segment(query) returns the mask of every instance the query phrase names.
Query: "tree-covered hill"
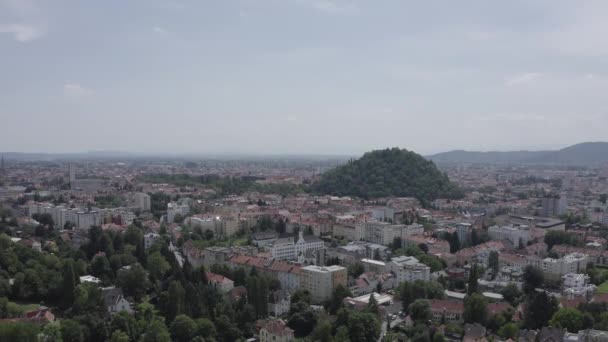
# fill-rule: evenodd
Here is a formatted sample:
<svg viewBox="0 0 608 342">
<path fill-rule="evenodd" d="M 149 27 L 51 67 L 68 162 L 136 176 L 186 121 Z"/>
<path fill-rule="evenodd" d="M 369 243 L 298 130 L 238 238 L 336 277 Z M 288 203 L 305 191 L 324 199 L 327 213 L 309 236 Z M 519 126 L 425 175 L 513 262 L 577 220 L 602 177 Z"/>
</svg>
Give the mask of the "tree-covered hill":
<svg viewBox="0 0 608 342">
<path fill-rule="evenodd" d="M 447 176 L 436 168 L 434 163 L 415 153 L 404 149 L 392 148 L 391 149 L 377 150 L 366 153 L 359 159 L 351 160 L 347 163 L 329 171 L 323 174 L 318 181 L 313 184 L 312 189 L 317 192 L 327 194 L 342 196 L 355 196 L 363 198 L 373 198 L 390 196 L 407 197 L 415 197 L 421 200 L 432 200 L 438 198 L 456 198 L 462 196 L 462 192 L 455 184 L 451 183 Z"/>
</svg>

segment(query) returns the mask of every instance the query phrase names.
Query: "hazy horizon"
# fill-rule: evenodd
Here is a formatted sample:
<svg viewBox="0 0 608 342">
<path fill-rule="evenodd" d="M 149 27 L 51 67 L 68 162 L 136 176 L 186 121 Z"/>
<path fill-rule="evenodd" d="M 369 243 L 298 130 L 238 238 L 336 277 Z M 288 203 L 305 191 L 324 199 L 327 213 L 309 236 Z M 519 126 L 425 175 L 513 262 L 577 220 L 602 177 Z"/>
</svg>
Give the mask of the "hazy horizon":
<svg viewBox="0 0 608 342">
<path fill-rule="evenodd" d="M 608 113 L 604 95 L 608 85 L 608 40 L 608 22 L 602 17 L 608 7 L 605 1 L 572 2 L 559 0 L 492 2 L 473 0 L 447 6 L 444 1 L 266 0 L 231 0 L 212 2 L 189 0 L 112 0 L 90 3 L 61 0 L 0 0 L 0 151 L 30 153 L 81 153 L 94 150 L 167 155 L 358 155 L 371 150 L 397 146 L 425 155 L 453 150 L 497 151 L 558 149 L 581 142 L 606 140 Z"/>
</svg>

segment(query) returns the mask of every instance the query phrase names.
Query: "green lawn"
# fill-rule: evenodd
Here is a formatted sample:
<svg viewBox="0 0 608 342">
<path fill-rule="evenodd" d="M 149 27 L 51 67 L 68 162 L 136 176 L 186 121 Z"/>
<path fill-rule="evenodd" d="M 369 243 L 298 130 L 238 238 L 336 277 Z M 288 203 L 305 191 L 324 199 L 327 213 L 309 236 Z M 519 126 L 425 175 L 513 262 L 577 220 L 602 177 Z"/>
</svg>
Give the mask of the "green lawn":
<svg viewBox="0 0 608 342">
<path fill-rule="evenodd" d="M 40 304 L 27 304 L 11 302 L 8 302 L 7 306 L 8 316 L 10 318 L 20 317 L 24 315 L 26 311 L 27 312 L 33 310 L 38 309 L 39 305 Z"/>
<path fill-rule="evenodd" d="M 607 294 L 608 292 L 608 281 L 606 281 L 600 285 L 597 290 L 598 293 L 603 294 Z"/>
</svg>

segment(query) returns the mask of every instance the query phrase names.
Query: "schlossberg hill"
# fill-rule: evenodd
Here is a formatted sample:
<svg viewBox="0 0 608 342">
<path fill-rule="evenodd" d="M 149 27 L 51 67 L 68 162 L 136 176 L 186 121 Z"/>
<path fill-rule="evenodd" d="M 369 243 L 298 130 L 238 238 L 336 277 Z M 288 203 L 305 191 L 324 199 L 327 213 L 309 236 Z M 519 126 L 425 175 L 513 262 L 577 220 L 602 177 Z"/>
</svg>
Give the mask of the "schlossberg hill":
<svg viewBox="0 0 608 342">
<path fill-rule="evenodd" d="M 401 197 L 414 197 L 424 201 L 433 200 L 439 198 L 458 198 L 463 196 L 462 190 L 449 180 L 445 174 L 438 170 L 434 163 L 416 153 L 403 149 L 391 148 L 382 150 L 377 150 L 365 153 L 362 157 L 356 160 L 352 160 L 323 174 L 311 187 L 314 192 L 339 196 L 354 196 L 367 199 L 392 196 Z"/>
</svg>

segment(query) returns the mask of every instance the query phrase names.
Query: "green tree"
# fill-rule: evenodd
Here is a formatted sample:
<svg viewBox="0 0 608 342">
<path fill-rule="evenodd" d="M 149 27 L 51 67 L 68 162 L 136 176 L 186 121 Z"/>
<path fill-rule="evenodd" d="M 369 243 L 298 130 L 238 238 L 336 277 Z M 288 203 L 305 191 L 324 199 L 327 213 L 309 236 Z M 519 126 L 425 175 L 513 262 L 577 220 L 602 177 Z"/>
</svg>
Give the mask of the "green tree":
<svg viewBox="0 0 608 342">
<path fill-rule="evenodd" d="M 373 293 L 371 293 L 365 311 L 373 314 L 378 315 L 379 313 L 378 303 L 376 299 L 373 295 Z"/>
<path fill-rule="evenodd" d="M 327 321 L 323 321 L 319 323 L 313 331 L 311 335 L 311 336 L 314 341 L 325 342 L 331 342 L 333 341 L 332 330 L 332 326 L 330 322 Z"/>
<path fill-rule="evenodd" d="M 181 284 L 176 281 L 172 281 L 169 286 L 168 295 L 168 307 L 167 318 L 172 321 L 173 319 L 184 312 L 185 304 L 185 292 Z"/>
<path fill-rule="evenodd" d="M 117 277 L 116 281 L 118 286 L 122 288 L 128 296 L 133 296 L 136 300 L 140 300 L 148 289 L 149 285 L 147 274 L 144 268 L 140 264 L 136 263 L 126 269 L 122 269 L 117 272 Z"/>
<path fill-rule="evenodd" d="M 435 333 L 433 337 L 432 342 L 445 342 L 445 336 L 440 333 Z"/>
<path fill-rule="evenodd" d="M 348 275 L 354 278 L 356 278 L 360 276 L 364 271 L 363 265 L 359 263 L 355 263 L 347 267 Z"/>
<path fill-rule="evenodd" d="M 429 321 L 432 317 L 431 309 L 428 300 L 418 299 L 409 305 L 408 311 L 412 319 L 417 322 L 425 322 Z"/>
<path fill-rule="evenodd" d="M 144 342 L 170 342 L 171 338 L 166 326 L 164 322 L 158 319 L 154 319 L 148 326 L 143 337 L 141 341 Z"/>
<path fill-rule="evenodd" d="M 561 308 L 553 315 L 550 321 L 550 325 L 554 327 L 567 329 L 570 333 L 576 333 L 584 328 L 584 316 L 582 312 L 576 309 L 572 308 Z"/>
<path fill-rule="evenodd" d="M 137 322 L 134 316 L 124 311 L 122 311 L 112 316 L 110 327 L 110 331 L 119 331 L 123 332 L 132 340 L 137 340 L 141 334 L 140 327 Z"/>
<path fill-rule="evenodd" d="M 44 341 L 47 342 L 63 342 L 61 331 L 61 326 L 59 321 L 55 321 L 45 325 L 43 329 L 42 334 L 45 336 Z"/>
<path fill-rule="evenodd" d="M 333 315 L 343 306 L 343 300 L 348 297 L 352 297 L 352 294 L 349 289 L 339 284 L 333 291 L 328 303 L 328 312 Z"/>
<path fill-rule="evenodd" d="M 503 295 L 504 299 L 510 303 L 511 305 L 515 307 L 519 302 L 519 300 L 523 294 L 519 289 L 514 283 L 510 283 L 502 289 L 500 293 Z"/>
<path fill-rule="evenodd" d="M 489 255 L 489 268 L 491 269 L 493 273 L 493 277 L 494 277 L 498 274 L 499 270 L 499 254 L 496 250 L 492 250 Z"/>
<path fill-rule="evenodd" d="M 237 341 L 241 336 L 239 329 L 231 322 L 230 318 L 225 315 L 222 315 L 217 318 L 216 322 L 216 326 L 218 334 L 218 341 L 224 342 L 228 342 Z"/>
<path fill-rule="evenodd" d="M 90 266 L 91 272 L 93 276 L 97 277 L 103 281 L 106 282 L 110 281 L 113 277 L 112 269 L 108 260 L 105 256 L 101 255 L 99 256 L 95 256 L 92 261 Z"/>
<path fill-rule="evenodd" d="M 514 323 L 510 322 L 502 326 L 498 331 L 498 335 L 504 339 L 516 339 L 518 335 L 519 331 L 519 330 L 518 326 Z"/>
<path fill-rule="evenodd" d="M 178 315 L 175 319 L 171 324 L 170 329 L 171 335 L 174 341 L 181 342 L 189 342 L 195 334 L 197 329 L 197 324 L 189 316 L 185 315 Z"/>
<path fill-rule="evenodd" d="M 449 239 L 448 240 L 450 248 L 450 253 L 456 253 L 459 249 L 460 251 L 460 240 L 458 235 L 457 232 L 453 232 L 453 233 L 449 235 Z"/>
<path fill-rule="evenodd" d="M 251 276 L 246 280 L 247 286 L 246 285 L 247 290 L 249 303 L 253 306 L 257 318 L 263 318 L 268 315 L 268 311 L 267 306 L 269 294 L 269 283 L 266 277 L 255 275 L 257 276 Z"/>
<path fill-rule="evenodd" d="M 334 341 L 339 342 L 350 342 L 350 339 L 348 327 L 344 325 L 340 325 L 337 329 L 336 333 L 334 337 Z"/>
<path fill-rule="evenodd" d="M 0 341 L 8 341 L 31 342 L 38 342 L 39 327 L 35 325 L 30 323 L 14 322 L 3 322 L 0 326 Z"/>
<path fill-rule="evenodd" d="M 195 321 L 197 325 L 196 335 L 201 336 L 206 339 L 213 340 L 216 336 L 217 334 L 216 329 L 214 323 L 210 320 L 206 318 L 200 318 Z"/>
<path fill-rule="evenodd" d="M 153 279 L 158 280 L 162 280 L 164 276 L 171 268 L 170 264 L 166 260 L 160 252 L 160 250 L 151 254 L 147 258 L 147 267 Z"/>
<path fill-rule="evenodd" d="M 73 260 L 69 259 L 65 261 L 63 269 L 63 275 L 62 298 L 62 303 L 64 310 L 72 306 L 74 302 L 75 293 L 75 289 L 77 284 L 77 280 L 76 275 L 74 271 Z"/>
<path fill-rule="evenodd" d="M 469 277 L 468 281 L 467 294 L 471 295 L 477 292 L 478 288 L 478 274 L 477 265 L 473 264 L 469 272 Z"/>
<path fill-rule="evenodd" d="M 523 288 L 524 292 L 528 294 L 532 292 L 537 288 L 542 286 L 544 282 L 544 278 L 543 274 L 541 270 L 529 264 L 524 270 L 523 279 Z"/>
<path fill-rule="evenodd" d="M 545 234 L 544 241 L 546 245 L 547 243 L 547 247 L 550 251 L 554 245 L 563 244 L 572 245 L 576 245 L 576 239 L 571 233 L 564 231 L 549 231 Z"/>
<path fill-rule="evenodd" d="M 360 342 L 375 341 L 379 338 L 380 332 L 380 323 L 375 315 L 369 313 L 361 312 L 352 312 L 349 316 L 348 322 L 349 334 L 351 342 Z"/>
<path fill-rule="evenodd" d="M 558 304 L 556 299 L 548 295 L 544 292 L 533 292 L 528 294 L 525 305 L 524 318 L 524 326 L 528 329 L 538 329 L 544 326 L 546 326 L 553 315 L 558 309 Z"/>
<path fill-rule="evenodd" d="M 111 336 L 111 342 L 129 342 L 129 336 L 125 333 L 119 330 L 117 330 L 113 332 Z"/>
<path fill-rule="evenodd" d="M 488 317 L 487 304 L 487 300 L 480 294 L 475 293 L 466 297 L 464 303 L 464 318 L 465 322 L 470 323 L 479 323 L 485 325 L 486 321 Z"/>
<path fill-rule="evenodd" d="M 62 338 L 64 342 L 83 342 L 85 338 L 84 334 L 84 330 L 81 325 L 77 322 L 73 320 L 69 319 L 61 320 L 61 332 Z"/>
</svg>

